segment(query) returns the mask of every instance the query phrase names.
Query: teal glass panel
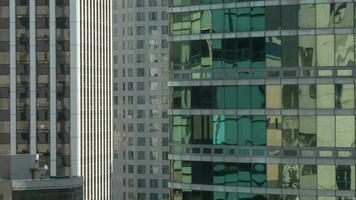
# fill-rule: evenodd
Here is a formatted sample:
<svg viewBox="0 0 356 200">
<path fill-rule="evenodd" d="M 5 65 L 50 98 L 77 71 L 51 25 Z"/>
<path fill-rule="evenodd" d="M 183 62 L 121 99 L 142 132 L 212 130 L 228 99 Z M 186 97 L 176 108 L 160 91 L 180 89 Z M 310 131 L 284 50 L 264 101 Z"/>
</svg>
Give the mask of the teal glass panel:
<svg viewBox="0 0 356 200">
<path fill-rule="evenodd" d="M 220 39 L 214 39 L 213 41 L 212 39 L 213 53 L 213 60 L 212 65 L 213 63 L 213 68 L 222 68 L 223 66 L 223 57 L 222 44 L 222 40 Z"/>
<path fill-rule="evenodd" d="M 243 146 L 250 146 L 251 144 L 251 116 L 239 116 L 238 119 L 238 145 Z"/>
<path fill-rule="evenodd" d="M 212 21 L 213 29 L 213 33 L 219 33 L 224 32 L 224 10 L 222 9 L 215 9 L 213 10 L 212 11 Z"/>
<path fill-rule="evenodd" d="M 225 90 L 224 86 L 217 86 L 216 89 L 216 108 L 219 109 L 224 109 L 225 105 Z"/>
<path fill-rule="evenodd" d="M 251 185 L 251 164 L 247 163 L 239 163 L 238 166 L 239 166 L 238 179 L 238 186 L 246 187 L 250 187 Z"/>
<path fill-rule="evenodd" d="M 228 186 L 237 186 L 238 180 L 238 164 L 236 163 L 225 163 L 225 185 Z"/>
<path fill-rule="evenodd" d="M 251 96 L 250 91 L 251 93 L 250 86 L 246 85 L 241 85 L 237 87 L 238 93 L 238 104 L 237 108 L 240 109 L 249 109 L 251 105 Z"/>
<path fill-rule="evenodd" d="M 214 167 L 213 165 L 213 184 L 216 185 L 224 185 L 225 178 L 224 175 L 225 171 L 225 167 L 224 163 L 213 163 Z"/>
<path fill-rule="evenodd" d="M 251 11 L 251 27 L 252 31 L 261 31 L 265 29 L 265 8 L 263 7 L 253 7 Z"/>
<path fill-rule="evenodd" d="M 250 12 L 251 12 L 250 8 L 238 8 L 237 12 L 238 20 L 238 31 L 250 31 Z"/>
<path fill-rule="evenodd" d="M 233 109 L 237 107 L 237 87 L 235 86 L 225 86 L 225 108 L 228 109 Z"/>
<path fill-rule="evenodd" d="M 252 195 L 249 193 L 239 193 L 238 196 L 238 200 L 252 200 Z"/>
<path fill-rule="evenodd" d="M 264 109 L 265 107 L 266 98 L 265 97 L 265 85 L 254 85 L 252 86 L 251 87 L 251 108 L 254 109 Z"/>
<path fill-rule="evenodd" d="M 224 66 L 225 70 L 227 68 L 237 67 L 235 66 L 233 66 L 235 62 L 235 53 L 237 44 L 236 43 L 236 39 L 224 39 L 223 42 L 223 54 Z"/>
<path fill-rule="evenodd" d="M 226 200 L 237 200 L 238 198 L 238 193 L 231 192 L 227 192 L 229 193 L 226 193 Z"/>
<path fill-rule="evenodd" d="M 238 40 L 237 50 L 236 53 L 237 53 L 238 65 L 239 68 L 249 68 L 251 65 L 251 40 L 248 38 L 241 38 L 239 39 Z"/>
<path fill-rule="evenodd" d="M 265 51 L 266 57 L 266 66 L 269 67 L 281 67 L 281 38 L 279 37 L 266 37 L 266 53 Z"/>
<path fill-rule="evenodd" d="M 266 145 L 266 120 L 265 116 L 253 116 L 252 119 L 252 144 L 257 146 Z"/>
<path fill-rule="evenodd" d="M 224 138 L 225 140 L 225 117 L 222 115 L 213 115 L 213 144 L 223 144 L 225 143 Z"/>
<path fill-rule="evenodd" d="M 213 200 L 225 200 L 225 192 L 213 192 Z"/>
<path fill-rule="evenodd" d="M 238 23 L 237 12 L 237 8 L 226 8 L 224 11 L 224 20 L 225 26 L 224 24 L 225 32 L 237 32 L 238 30 L 238 26 L 237 28 Z"/>
<path fill-rule="evenodd" d="M 237 117 L 235 116 L 226 116 L 225 119 L 225 144 L 230 145 L 235 145 L 237 144 L 238 134 L 237 129 L 238 131 L 237 124 Z"/>
<path fill-rule="evenodd" d="M 252 60 L 251 67 L 254 68 L 264 68 L 265 66 L 265 38 L 261 37 L 257 38 L 253 38 L 252 41 Z"/>
<path fill-rule="evenodd" d="M 211 4 L 212 0 L 200 0 L 200 3 L 203 4 Z"/>
<path fill-rule="evenodd" d="M 253 164 L 252 167 L 252 187 L 265 187 L 267 182 L 266 173 L 266 164 Z"/>
</svg>

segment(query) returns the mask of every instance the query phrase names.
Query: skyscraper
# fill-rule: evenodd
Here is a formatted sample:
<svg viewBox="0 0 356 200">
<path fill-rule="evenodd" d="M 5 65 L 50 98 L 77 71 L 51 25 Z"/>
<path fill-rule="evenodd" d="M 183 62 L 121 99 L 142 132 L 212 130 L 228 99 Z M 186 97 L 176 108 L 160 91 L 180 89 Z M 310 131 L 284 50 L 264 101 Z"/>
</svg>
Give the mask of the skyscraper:
<svg viewBox="0 0 356 200">
<path fill-rule="evenodd" d="M 169 9 L 170 21 L 170 79 L 169 84 L 171 93 L 170 126 L 172 147 L 169 157 L 171 161 L 171 180 L 169 185 L 172 200 L 288 199 L 319 200 L 337 200 L 355 199 L 355 75 L 355 27 L 356 5 L 351 1 L 285 1 L 183 0 L 171 0 Z"/>
<path fill-rule="evenodd" d="M 0 0 L 0 143 L 0 157 L 3 161 L 0 168 L 0 179 L 4 179 L 3 188 L 7 188 L 8 183 L 12 184 L 12 190 L 24 190 L 23 193 L 12 192 L 13 199 L 20 199 L 38 195 L 42 195 L 49 199 L 82 199 L 111 199 L 112 145 L 112 128 L 111 53 L 111 0 L 98 1 L 90 0 L 71 1 L 67 0 Z M 66 194 L 61 188 L 73 188 L 77 188 L 74 192 Z M 9 195 L 8 191 L 0 189 L 0 198 Z M 59 189 L 56 193 L 50 193 L 53 189 Z"/>
<path fill-rule="evenodd" d="M 114 172 L 113 193 L 114 199 L 125 200 L 135 199 L 140 200 L 155 200 L 168 199 L 169 164 L 168 157 L 168 118 L 167 114 L 168 104 L 168 90 L 166 85 L 168 78 L 168 16 L 167 12 L 168 6 L 168 0 L 113 0 L 113 31 L 114 79 L 113 83 L 114 87 L 114 133 L 115 137 L 114 148 Z"/>
</svg>

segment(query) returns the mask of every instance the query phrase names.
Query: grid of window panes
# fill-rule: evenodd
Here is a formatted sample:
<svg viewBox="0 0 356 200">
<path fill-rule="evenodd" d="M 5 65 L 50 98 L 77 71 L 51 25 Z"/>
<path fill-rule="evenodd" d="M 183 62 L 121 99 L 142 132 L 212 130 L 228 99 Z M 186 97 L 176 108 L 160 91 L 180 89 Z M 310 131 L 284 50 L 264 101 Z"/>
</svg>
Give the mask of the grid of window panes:
<svg viewBox="0 0 356 200">
<path fill-rule="evenodd" d="M 29 153 L 30 149 L 30 55 L 29 32 L 29 0 L 16 0 L 16 76 L 17 74 L 16 83 L 16 106 L 17 112 L 16 133 L 17 153 L 20 154 Z"/>
<path fill-rule="evenodd" d="M 70 41 L 69 34 L 70 36 L 69 23 L 69 0 L 56 0 L 56 85 L 57 101 L 56 105 L 57 113 L 57 173 L 58 176 L 70 176 L 71 171 L 70 168 L 70 100 Z"/>
<path fill-rule="evenodd" d="M 356 178 L 354 161 L 356 140 L 355 97 L 354 67 L 355 63 L 355 3 L 348 1 L 342 1 L 335 3 L 312 1 L 295 2 L 289 1 L 207 0 L 170 0 L 170 62 L 171 96 L 170 100 L 171 164 L 171 199 L 223 200 L 230 199 L 355 199 Z"/>
<path fill-rule="evenodd" d="M 288 30 L 303 29 L 347 28 L 353 28 L 355 24 L 354 21 L 354 3 L 350 2 L 342 3 L 306 4 L 290 5 L 278 5 L 262 7 L 246 7 L 230 8 L 206 10 L 202 10 L 174 13 L 170 14 L 172 22 L 170 31 L 172 35 L 198 34 L 211 33 L 224 33 L 235 32 L 258 31 Z"/>
<path fill-rule="evenodd" d="M 177 41 L 172 42 L 171 47 L 171 67 L 174 73 L 178 75 L 183 72 L 191 72 L 191 79 L 225 79 L 274 78 L 285 77 L 289 78 L 302 77 L 349 77 L 354 75 L 353 71 L 351 67 L 355 66 L 355 39 L 354 34 L 339 34 L 335 35 L 329 34 L 321 35 L 277 36 L 242 38 L 209 39 L 205 40 Z M 181 77 L 172 76 L 174 80 L 179 80 Z M 282 75 L 280 68 L 284 69 Z"/>
<path fill-rule="evenodd" d="M 306 195 L 286 194 L 283 195 L 279 194 L 259 194 L 240 192 L 242 193 L 232 192 L 220 192 L 206 191 L 188 190 L 190 189 L 184 190 L 176 190 L 176 189 L 171 191 L 175 199 L 183 199 L 206 200 L 214 199 L 223 200 L 247 200 L 256 199 L 261 200 L 259 199 L 282 200 L 333 200 L 337 199 L 344 200 L 352 200 L 356 199 L 352 196 L 341 196 L 337 198 L 328 196 L 316 195 L 310 195 L 304 194 Z"/>
<path fill-rule="evenodd" d="M 9 30 L 9 0 L 0 0 L 0 154 L 9 154 L 10 150 L 10 99 L 9 95 L 10 91 L 10 53 Z"/>
<path fill-rule="evenodd" d="M 169 90 L 166 86 L 168 77 L 168 4 L 168 0 L 118 0 L 113 2 L 113 73 L 113 89 L 113 103 L 114 133 L 117 139 L 114 143 L 114 158 L 118 164 L 114 165 L 114 177 L 117 176 L 117 182 L 113 184 L 117 198 L 125 200 L 135 199 L 140 200 L 167 200 L 169 192 L 168 186 L 169 176 L 169 166 L 168 155 L 169 149 L 168 120 L 167 110 L 169 106 L 168 99 Z"/>
<path fill-rule="evenodd" d="M 355 165 L 339 165 L 317 164 L 298 164 L 290 163 L 286 164 L 252 163 L 215 162 L 197 161 L 174 161 L 172 164 L 172 180 L 176 183 L 201 184 L 204 185 L 219 185 L 235 187 L 252 187 L 261 188 L 265 187 L 272 188 L 306 189 L 337 190 L 355 190 Z"/>
<path fill-rule="evenodd" d="M 40 157 L 40 167 L 43 167 L 45 165 L 49 166 L 50 164 L 50 99 L 50 84 L 49 65 L 50 61 L 49 44 L 49 0 L 43 0 L 41 1 L 37 0 L 36 3 L 36 59 L 37 66 L 36 64 L 37 77 L 36 78 L 37 84 L 36 88 L 37 92 L 37 100 L 36 98 L 37 106 L 37 152 Z"/>
</svg>

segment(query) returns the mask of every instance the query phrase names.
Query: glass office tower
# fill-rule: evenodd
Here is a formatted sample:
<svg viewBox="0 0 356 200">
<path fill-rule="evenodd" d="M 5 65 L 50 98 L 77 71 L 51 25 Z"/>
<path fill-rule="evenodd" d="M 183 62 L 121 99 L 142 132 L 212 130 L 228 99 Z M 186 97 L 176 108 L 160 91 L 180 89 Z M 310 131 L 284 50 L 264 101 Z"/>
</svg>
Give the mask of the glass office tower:
<svg viewBox="0 0 356 200">
<path fill-rule="evenodd" d="M 169 119 L 167 113 L 169 106 L 168 98 L 169 92 L 167 87 L 168 73 L 168 0 L 113 0 L 113 55 L 114 61 L 113 68 L 114 72 L 113 83 L 113 116 L 114 138 L 113 196 L 113 200 L 167 200 L 169 195 L 168 183 L 169 179 L 169 162 L 168 158 L 169 148 Z"/>
<path fill-rule="evenodd" d="M 15 199 L 44 199 L 111 199 L 112 151 L 112 105 L 111 20 L 111 0 L 0 0 L 0 200 Z"/>
<path fill-rule="evenodd" d="M 170 184 L 172 200 L 292 199 L 313 200 L 355 200 L 355 69 L 355 32 L 356 4 L 349 0 L 331 1 L 308 0 L 300 1 L 287 1 L 269 0 L 261 1 L 235 0 L 171 0 L 169 12 L 170 22 L 170 79 L 169 84 L 171 95 L 170 123 L 171 141 L 171 180 Z"/>
</svg>

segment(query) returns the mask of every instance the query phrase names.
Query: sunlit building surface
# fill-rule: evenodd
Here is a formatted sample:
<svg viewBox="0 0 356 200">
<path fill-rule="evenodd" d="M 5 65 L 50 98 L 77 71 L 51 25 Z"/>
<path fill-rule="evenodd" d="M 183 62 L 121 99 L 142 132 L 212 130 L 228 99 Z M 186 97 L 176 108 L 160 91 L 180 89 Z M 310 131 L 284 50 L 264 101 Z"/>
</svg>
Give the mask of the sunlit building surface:
<svg viewBox="0 0 356 200">
<path fill-rule="evenodd" d="M 169 112 L 170 120 L 171 151 L 169 157 L 171 161 L 171 180 L 169 184 L 171 200 L 234 200 L 238 199 L 339 200 L 355 200 L 355 186 L 356 182 L 355 167 L 355 32 L 356 5 L 351 1 L 280 1 L 268 0 L 264 1 L 232 0 L 171 0 L 169 5 L 170 35 L 170 79 L 169 83 L 171 95 Z"/>
<path fill-rule="evenodd" d="M 113 194 L 114 200 L 168 200 L 169 163 L 168 158 L 169 147 L 168 118 L 167 111 L 169 107 L 168 100 L 169 95 L 167 86 L 168 70 L 168 0 L 113 0 L 113 7 L 113 76 L 113 99 L 114 153 Z"/>
<path fill-rule="evenodd" d="M 105 0 L 98 1 L 88 0 L 0 0 L 0 199 L 76 199 L 111 199 L 112 147 L 111 104 L 112 96 L 111 85 L 111 0 Z"/>
</svg>

